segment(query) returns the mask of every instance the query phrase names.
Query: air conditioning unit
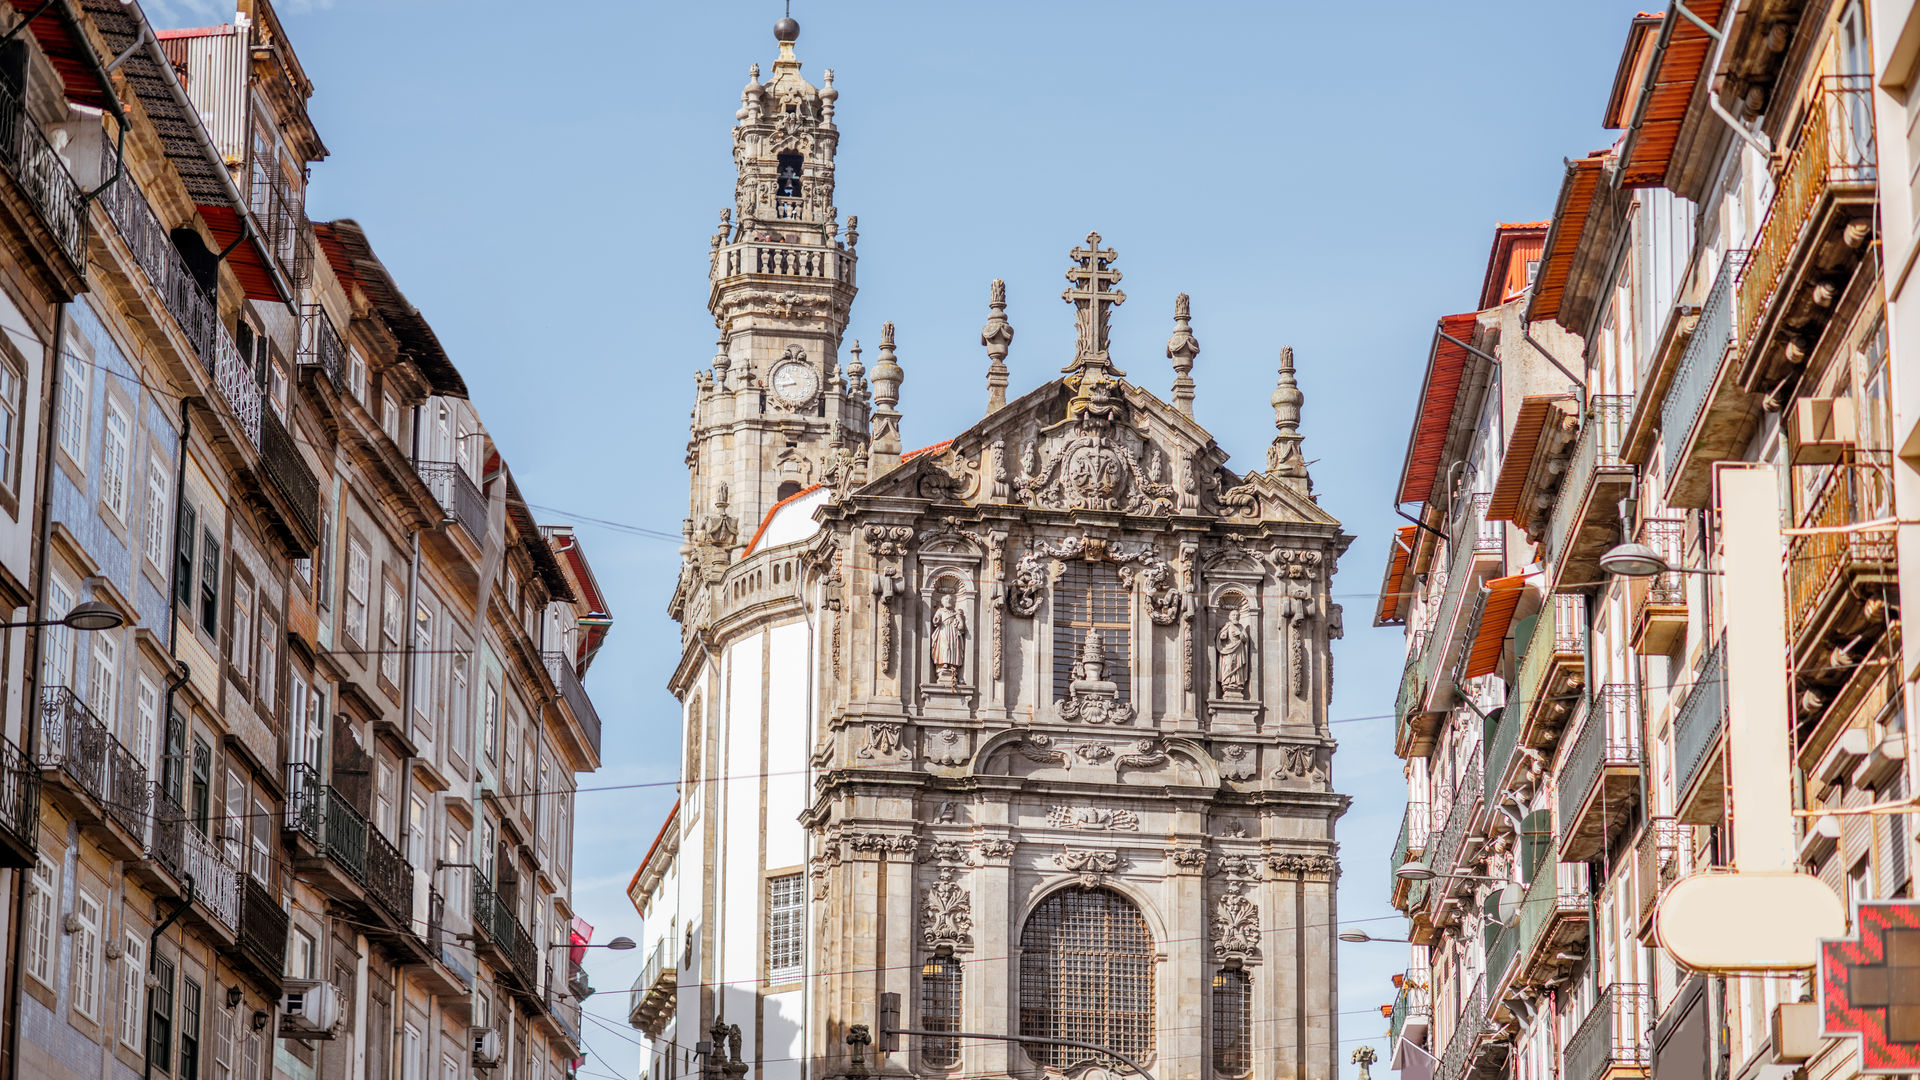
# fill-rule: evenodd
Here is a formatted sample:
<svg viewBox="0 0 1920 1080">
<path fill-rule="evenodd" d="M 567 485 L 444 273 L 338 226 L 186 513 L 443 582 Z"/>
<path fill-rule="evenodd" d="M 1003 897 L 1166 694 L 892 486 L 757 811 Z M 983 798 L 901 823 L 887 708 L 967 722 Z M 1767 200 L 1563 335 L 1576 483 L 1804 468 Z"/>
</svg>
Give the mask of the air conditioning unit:
<svg viewBox="0 0 1920 1080">
<path fill-rule="evenodd" d="M 473 1027 L 469 1029 L 472 1048 L 472 1061 L 475 1066 L 489 1069 L 500 1064 L 502 1049 L 499 1032 L 493 1028 Z"/>
<path fill-rule="evenodd" d="M 1796 399 L 1787 417 L 1791 462 L 1796 465 L 1831 464 L 1840 461 L 1856 442 L 1857 430 L 1852 399 L 1847 397 Z"/>
<path fill-rule="evenodd" d="M 331 983 L 315 980 L 287 980 L 280 1004 L 282 1033 L 301 1038 L 332 1038 L 334 1029 L 341 1017 L 340 1002 L 336 988 Z"/>
</svg>

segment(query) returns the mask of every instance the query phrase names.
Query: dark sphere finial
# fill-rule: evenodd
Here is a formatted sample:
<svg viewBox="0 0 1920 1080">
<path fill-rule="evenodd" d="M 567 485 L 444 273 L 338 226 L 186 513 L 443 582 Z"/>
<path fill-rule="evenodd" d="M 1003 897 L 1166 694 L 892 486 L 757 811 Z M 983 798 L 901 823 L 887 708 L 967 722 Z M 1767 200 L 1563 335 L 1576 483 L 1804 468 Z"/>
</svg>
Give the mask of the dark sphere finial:
<svg viewBox="0 0 1920 1080">
<path fill-rule="evenodd" d="M 799 35 L 800 27 L 798 22 L 790 16 L 785 16 L 776 22 L 774 29 L 774 35 L 777 41 L 783 43 L 793 43 Z"/>
</svg>

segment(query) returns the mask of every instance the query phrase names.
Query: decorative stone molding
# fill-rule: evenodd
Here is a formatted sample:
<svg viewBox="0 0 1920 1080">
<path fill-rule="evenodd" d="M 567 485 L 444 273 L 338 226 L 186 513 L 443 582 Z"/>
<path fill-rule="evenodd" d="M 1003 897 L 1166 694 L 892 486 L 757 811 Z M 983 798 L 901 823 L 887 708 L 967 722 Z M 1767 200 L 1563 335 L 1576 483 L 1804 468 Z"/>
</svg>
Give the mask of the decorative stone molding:
<svg viewBox="0 0 1920 1080">
<path fill-rule="evenodd" d="M 968 847 L 963 842 L 955 840 L 935 840 L 926 851 L 920 853 L 917 860 L 923 863 L 932 862 L 963 864 L 968 862 Z"/>
<path fill-rule="evenodd" d="M 1274 749 L 1280 765 L 1272 772 L 1273 779 L 1294 780 L 1308 780 L 1323 783 L 1327 778 L 1324 767 L 1320 763 L 1322 747 L 1319 743 L 1283 743 Z"/>
<path fill-rule="evenodd" d="M 1333 856 L 1295 853 L 1282 853 L 1269 856 L 1268 863 L 1277 874 L 1306 877 L 1331 878 L 1338 875 L 1338 862 Z"/>
<path fill-rule="evenodd" d="M 1074 748 L 1074 754 L 1083 761 L 1089 764 L 1096 764 L 1111 759 L 1114 755 L 1113 749 L 1103 744 L 1089 743 L 1080 745 Z"/>
<path fill-rule="evenodd" d="M 1052 860 L 1057 867 L 1078 875 L 1078 882 L 1082 888 L 1095 888 L 1105 884 L 1107 875 L 1117 873 L 1125 864 L 1124 858 L 1113 852 L 1066 851 L 1055 855 Z"/>
<path fill-rule="evenodd" d="M 1116 771 L 1127 768 L 1150 768 L 1166 763 L 1170 758 L 1161 738 L 1144 738 L 1134 742 L 1132 752 L 1121 754 L 1116 761 Z"/>
<path fill-rule="evenodd" d="M 1257 906 L 1248 898 L 1239 894 L 1237 883 L 1230 883 L 1217 905 L 1212 918 L 1211 929 L 1212 947 L 1215 958 L 1224 961 L 1247 961 L 1258 960 L 1261 954 Z"/>
<path fill-rule="evenodd" d="M 1252 750 L 1244 745 L 1234 744 L 1221 747 L 1216 757 L 1216 765 L 1223 778 L 1232 781 L 1241 782 L 1253 779 L 1257 771 Z"/>
<path fill-rule="evenodd" d="M 1186 870 L 1196 871 L 1203 870 L 1208 860 L 1208 854 L 1204 849 L 1196 847 L 1175 846 L 1165 849 L 1166 858 L 1177 867 Z"/>
<path fill-rule="evenodd" d="M 1040 764 L 1063 765 L 1067 763 L 1068 757 L 1064 751 L 1052 749 L 1053 738 L 1042 732 L 1030 732 L 1015 745 L 1017 752 L 1029 760 Z"/>
<path fill-rule="evenodd" d="M 956 951 L 967 951 L 972 948 L 970 894 L 954 881 L 955 871 L 950 866 L 940 869 L 939 881 L 924 893 L 922 907 L 922 940 L 928 948 L 946 947 Z"/>
<path fill-rule="evenodd" d="M 918 836 L 899 834 L 865 833 L 853 833 L 846 836 L 852 850 L 859 852 L 888 852 L 902 854 L 910 854 L 916 852 L 921 844 Z"/>
<path fill-rule="evenodd" d="M 983 861 L 989 859 L 1006 859 L 1011 857 L 1015 848 L 1015 843 L 1010 840 L 998 838 L 987 838 L 975 842 L 973 847 Z"/>
<path fill-rule="evenodd" d="M 1256 857 L 1245 855 L 1223 855 L 1218 857 L 1217 873 L 1236 879 L 1256 880 L 1260 877 L 1260 862 Z"/>
<path fill-rule="evenodd" d="M 1093 807 L 1071 808 L 1064 806 L 1054 806 L 1048 810 L 1047 821 L 1050 826 L 1085 831 L 1138 831 L 1139 823 L 1137 815 L 1132 810 L 1122 809 L 1111 810 Z"/>
<path fill-rule="evenodd" d="M 1132 705 L 1120 699 L 1118 685 L 1106 679 L 1106 658 L 1103 641 L 1098 629 L 1089 629 L 1082 643 L 1079 655 L 1072 668 L 1068 696 L 1055 703 L 1060 716 L 1063 720 L 1079 720 L 1089 724 L 1127 724 L 1135 717 Z"/>
<path fill-rule="evenodd" d="M 866 744 L 856 751 L 856 756 L 862 759 L 872 759 L 883 756 L 891 757 L 897 755 L 903 760 L 911 760 L 912 752 L 903 746 L 902 737 L 903 725 L 899 723 L 869 723 L 866 727 Z"/>
<path fill-rule="evenodd" d="M 964 732 L 953 728 L 926 733 L 926 758 L 932 764 L 944 767 L 957 767 L 967 764 L 966 739 Z"/>
<path fill-rule="evenodd" d="M 888 676 L 894 675 L 894 642 L 895 602 L 906 590 L 906 582 L 900 568 L 901 560 L 914 537 L 914 529 L 906 526 L 867 525 L 863 532 L 869 551 L 878 559 L 871 588 L 880 605 L 878 650 L 881 674 Z"/>
</svg>

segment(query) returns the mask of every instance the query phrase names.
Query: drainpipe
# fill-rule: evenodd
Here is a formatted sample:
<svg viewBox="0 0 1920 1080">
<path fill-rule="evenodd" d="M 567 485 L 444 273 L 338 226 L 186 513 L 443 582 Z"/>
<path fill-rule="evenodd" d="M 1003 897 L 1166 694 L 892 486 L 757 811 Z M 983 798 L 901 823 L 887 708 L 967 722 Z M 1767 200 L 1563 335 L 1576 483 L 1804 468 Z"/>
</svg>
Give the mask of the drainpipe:
<svg viewBox="0 0 1920 1080">
<path fill-rule="evenodd" d="M 152 980 L 158 959 L 157 944 L 163 933 L 191 906 L 196 896 L 196 885 L 192 874 L 185 876 L 185 895 L 168 916 L 158 924 L 150 934 L 147 961 L 148 978 Z M 151 1080 L 153 1067 L 151 1048 L 151 1033 L 149 1029 L 142 1040 L 143 1080 Z M 146 999 L 146 1022 L 150 1028 L 152 1013 L 153 987 L 148 987 Z"/>
<path fill-rule="evenodd" d="M 1725 109 L 1711 85 L 1712 80 L 1720 65 L 1726 45 L 1725 34 L 1696 15 L 1680 0 L 1674 0 L 1673 5 L 1677 12 L 1715 41 L 1715 47 L 1706 67 L 1709 77 L 1707 103 L 1711 111 L 1718 117 L 1737 135 L 1764 157 L 1771 158 L 1772 150 L 1764 138 L 1751 132 Z M 1647 101 L 1643 90 L 1642 105 Z"/>
</svg>

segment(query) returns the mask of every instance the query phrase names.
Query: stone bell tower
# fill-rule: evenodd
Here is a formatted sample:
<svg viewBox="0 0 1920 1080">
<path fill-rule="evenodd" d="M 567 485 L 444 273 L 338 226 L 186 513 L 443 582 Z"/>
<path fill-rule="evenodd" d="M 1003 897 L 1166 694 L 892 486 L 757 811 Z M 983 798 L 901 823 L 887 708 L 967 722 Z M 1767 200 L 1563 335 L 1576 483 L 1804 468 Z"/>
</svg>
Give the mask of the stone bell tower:
<svg viewBox="0 0 1920 1080">
<path fill-rule="evenodd" d="M 737 169 L 735 197 L 712 238 L 709 307 L 720 335 L 711 371 L 700 371 L 689 453 L 692 482 L 688 532 L 703 547 L 724 549 L 745 544 L 772 504 L 819 481 L 839 447 L 858 455 L 866 442 L 870 397 L 856 342 L 852 362 L 843 369 L 837 356 L 855 293 L 856 219 L 850 217 L 843 237 L 834 200 L 834 157 L 839 136 L 834 117 L 837 92 L 828 69 L 819 88 L 804 79 L 794 48 L 800 25 L 785 17 L 774 28 L 779 50 L 769 79 L 762 82 L 758 63 L 752 66 L 733 128 L 733 154 Z"/>
</svg>

